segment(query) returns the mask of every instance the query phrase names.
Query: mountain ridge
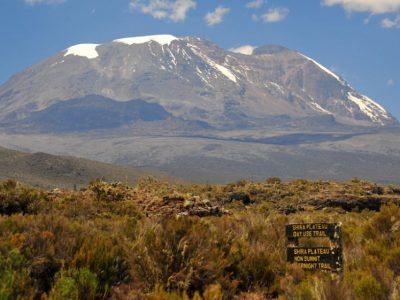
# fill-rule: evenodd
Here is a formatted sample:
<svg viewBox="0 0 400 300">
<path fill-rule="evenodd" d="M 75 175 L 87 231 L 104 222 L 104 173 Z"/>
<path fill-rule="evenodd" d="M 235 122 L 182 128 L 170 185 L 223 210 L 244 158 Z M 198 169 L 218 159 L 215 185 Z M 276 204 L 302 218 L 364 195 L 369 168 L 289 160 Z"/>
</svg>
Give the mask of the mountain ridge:
<svg viewBox="0 0 400 300">
<path fill-rule="evenodd" d="M 136 183 L 140 177 L 155 176 L 166 179 L 161 173 L 151 172 L 135 168 L 119 166 L 97 161 L 68 156 L 53 155 L 42 152 L 28 153 L 0 147 L 0 180 L 14 179 L 30 185 L 45 188 L 64 188 L 71 189 L 86 186 L 89 182 L 99 178 L 104 178 L 111 181 L 118 181 Z"/>
<path fill-rule="evenodd" d="M 247 49 L 247 55 L 225 50 L 210 41 L 191 37 L 181 38 L 170 36 L 149 36 L 121 39 L 117 42 L 70 47 L 18 74 L 0 88 L 0 144 L 9 148 L 56 154 L 61 153 L 109 163 L 162 171 L 171 175 L 195 181 L 222 182 L 245 179 L 261 180 L 270 176 L 279 176 L 284 179 L 300 178 L 347 180 L 354 176 L 385 183 L 397 182 L 400 173 L 399 128 L 397 120 L 381 106 L 355 90 L 341 77 L 310 58 L 293 50 L 274 45 Z"/>
<path fill-rule="evenodd" d="M 0 87 L 0 120 L 18 121 L 27 117 L 33 112 L 43 110 L 56 103 L 93 94 L 106 97 L 118 101 L 126 101 L 137 98 L 150 98 L 171 114 L 189 121 L 200 121 L 208 123 L 211 127 L 236 129 L 244 126 L 258 128 L 263 126 L 263 120 L 284 114 L 292 119 L 314 116 L 331 116 L 337 124 L 368 126 L 397 125 L 397 120 L 381 106 L 368 97 L 357 92 L 343 79 L 311 58 L 295 51 L 277 45 L 256 47 L 250 56 L 225 50 L 206 40 L 188 37 L 180 38 L 169 35 L 152 36 L 117 39 L 107 44 L 80 44 L 72 46 L 11 78 L 7 83 Z M 289 126 L 284 123 L 278 126 Z"/>
</svg>

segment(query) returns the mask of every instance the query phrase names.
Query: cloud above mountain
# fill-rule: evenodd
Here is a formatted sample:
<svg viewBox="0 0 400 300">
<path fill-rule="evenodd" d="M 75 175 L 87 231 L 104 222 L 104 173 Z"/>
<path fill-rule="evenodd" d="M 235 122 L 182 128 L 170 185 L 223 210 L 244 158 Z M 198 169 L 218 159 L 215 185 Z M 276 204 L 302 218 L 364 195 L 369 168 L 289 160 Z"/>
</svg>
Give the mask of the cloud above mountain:
<svg viewBox="0 0 400 300">
<path fill-rule="evenodd" d="M 381 25 L 382 27 L 387 29 L 394 28 L 400 28 L 400 15 L 393 19 L 387 18 L 386 18 L 382 20 Z"/>
<path fill-rule="evenodd" d="M 328 6 L 332 6 L 339 5 L 343 7 L 346 11 L 350 13 L 355 12 L 362 12 L 374 14 L 381 14 L 399 12 L 400 10 L 400 0 L 322 0 L 322 4 Z"/>
<path fill-rule="evenodd" d="M 60 4 L 66 2 L 66 0 L 24 0 L 25 3 L 32 6 L 38 4 Z"/>
<path fill-rule="evenodd" d="M 282 21 L 286 18 L 289 13 L 289 9 L 288 9 L 285 7 L 281 7 L 277 8 L 273 8 L 269 9 L 266 13 L 261 16 L 261 19 L 266 23 L 274 23 Z"/>
<path fill-rule="evenodd" d="M 253 8 L 253 9 L 261 7 L 266 1 L 262 0 L 255 0 L 248 2 L 246 5 L 247 8 Z"/>
<path fill-rule="evenodd" d="M 154 19 L 168 19 L 174 22 L 181 22 L 185 20 L 189 11 L 196 8 L 197 4 L 196 0 L 178 0 L 174 1 L 166 0 L 151 0 L 147 1 L 143 0 L 132 0 L 130 3 L 131 10 L 135 11 L 139 11 L 142 13 L 151 15 Z"/>
<path fill-rule="evenodd" d="M 213 26 L 218 24 L 222 22 L 225 15 L 230 12 L 230 9 L 226 7 L 222 6 L 218 6 L 215 10 L 206 14 L 204 18 L 208 26 Z"/>
</svg>

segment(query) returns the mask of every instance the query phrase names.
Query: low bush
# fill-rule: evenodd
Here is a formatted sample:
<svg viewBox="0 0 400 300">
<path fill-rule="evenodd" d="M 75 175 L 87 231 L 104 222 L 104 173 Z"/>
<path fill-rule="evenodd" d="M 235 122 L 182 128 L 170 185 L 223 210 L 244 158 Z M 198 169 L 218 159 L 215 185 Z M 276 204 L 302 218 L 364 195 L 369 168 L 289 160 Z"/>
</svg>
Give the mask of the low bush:
<svg viewBox="0 0 400 300">
<path fill-rule="evenodd" d="M 34 212 L 32 205 L 35 201 L 39 201 L 41 199 L 45 197 L 45 195 L 43 192 L 21 186 L 21 185 L 13 181 L 9 180 L 0 185 L 0 215 L 9 215 L 19 213 L 25 214 Z"/>
<path fill-rule="evenodd" d="M 0 299 L 15 299 L 20 298 L 27 297 L 32 293 L 29 287 L 31 282 L 27 268 L 28 263 L 25 259 L 17 249 L 11 249 L 0 254 Z"/>
<path fill-rule="evenodd" d="M 364 300 L 374 300 L 385 299 L 383 288 L 381 284 L 372 276 L 367 275 L 359 280 L 359 281 L 355 283 L 355 292 L 357 299 Z"/>
<path fill-rule="evenodd" d="M 97 279 L 99 292 L 104 295 L 109 295 L 112 286 L 128 282 L 131 280 L 130 268 L 127 262 L 125 253 L 118 241 L 110 237 L 102 236 L 92 237 L 85 240 L 80 248 L 75 255 L 72 261 L 72 266 L 77 269 L 84 270 L 88 270 L 92 273 L 85 272 L 81 271 L 80 276 L 86 276 L 89 278 L 91 273 L 95 274 Z"/>
<path fill-rule="evenodd" d="M 96 299 L 98 285 L 97 276 L 89 270 L 85 268 L 80 269 L 73 269 L 66 271 L 63 270 L 56 275 L 56 279 L 53 288 L 49 294 L 49 298 L 54 300 L 59 299 L 84 299 L 91 300 Z"/>
<path fill-rule="evenodd" d="M 400 293 L 400 234 L 400 209 L 394 188 L 380 188 L 374 184 L 359 180 L 344 183 L 300 180 L 285 182 L 272 178 L 260 183 L 245 181 L 224 185 L 176 185 L 161 182 L 153 178 L 147 178 L 134 187 L 100 181 L 93 182 L 87 190 L 46 192 L 25 187 L 14 181 L 8 181 L 0 185 L 0 299 L 203 299 L 207 300 L 236 299 L 267 299 L 271 298 L 292 299 L 395 299 Z M 286 264 L 286 247 L 285 224 L 301 222 L 343 222 L 344 272 L 339 275 L 305 271 L 295 266 Z M 348 212 L 341 210 L 312 206 L 322 199 L 348 199 L 354 201 L 369 199 L 369 197 L 395 203 L 382 206 L 379 211 Z M 185 214 L 184 200 L 194 198 L 201 208 L 217 205 L 224 212 L 221 216 L 196 217 Z M 219 202 L 234 192 L 250 195 L 252 200 L 248 206 Z M 285 216 L 285 207 L 296 208 L 291 214 Z M 316 245 L 317 240 L 302 240 L 310 245 Z M 169 214 L 164 214 L 164 208 L 168 208 Z"/>
<path fill-rule="evenodd" d="M 120 183 L 108 183 L 100 179 L 91 182 L 89 186 L 89 189 L 93 191 L 95 195 L 95 199 L 99 201 L 120 201 L 124 199 L 125 191 L 128 187 Z"/>
</svg>

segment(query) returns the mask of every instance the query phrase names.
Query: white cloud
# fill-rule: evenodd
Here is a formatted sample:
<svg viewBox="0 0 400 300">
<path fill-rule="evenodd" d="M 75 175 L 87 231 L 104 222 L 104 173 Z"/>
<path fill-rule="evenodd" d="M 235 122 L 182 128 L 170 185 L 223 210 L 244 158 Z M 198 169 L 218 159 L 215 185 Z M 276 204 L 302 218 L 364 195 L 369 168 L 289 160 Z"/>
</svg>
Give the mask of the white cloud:
<svg viewBox="0 0 400 300">
<path fill-rule="evenodd" d="M 400 11 L 400 0 L 322 0 L 322 4 L 327 6 L 331 6 L 340 5 L 349 13 L 354 12 L 363 12 L 375 14 L 380 14 L 398 12 Z"/>
<path fill-rule="evenodd" d="M 222 6 L 219 6 L 212 12 L 207 13 L 205 17 L 204 18 L 208 26 L 213 26 L 222 22 L 223 20 L 224 15 L 230 12 L 230 9 Z"/>
<path fill-rule="evenodd" d="M 393 79 L 389 79 L 387 82 L 387 85 L 390 86 L 394 86 L 395 85 L 395 81 Z"/>
<path fill-rule="evenodd" d="M 367 25 L 370 23 L 372 16 L 373 15 L 369 15 L 368 17 L 363 20 L 363 22 L 366 26 Z"/>
<path fill-rule="evenodd" d="M 65 2 L 67 0 L 24 0 L 26 4 L 33 6 L 33 5 L 40 4 L 60 4 Z"/>
<path fill-rule="evenodd" d="M 185 20 L 188 12 L 192 9 L 195 9 L 197 4 L 195 0 L 174 0 L 176 1 L 168 0 L 132 0 L 130 3 L 130 8 L 133 10 L 137 10 L 145 14 L 150 14 L 153 18 L 158 19 L 169 19 L 175 22 L 181 22 Z"/>
<path fill-rule="evenodd" d="M 228 50 L 235 53 L 238 53 L 246 55 L 252 55 L 256 47 L 249 45 L 244 45 L 236 48 L 232 48 Z"/>
<path fill-rule="evenodd" d="M 381 25 L 382 27 L 387 29 L 394 28 L 400 28 L 400 15 L 399 15 L 394 19 L 392 19 L 386 18 L 382 20 Z"/>
<path fill-rule="evenodd" d="M 287 16 L 289 12 L 289 10 L 288 9 L 284 7 L 279 7 L 281 8 L 276 8 L 270 9 L 264 14 L 261 17 L 264 22 L 269 23 L 279 22 L 284 20 Z"/>
<path fill-rule="evenodd" d="M 255 0 L 248 2 L 246 5 L 247 8 L 258 8 L 262 6 L 264 4 L 265 0 Z"/>
</svg>

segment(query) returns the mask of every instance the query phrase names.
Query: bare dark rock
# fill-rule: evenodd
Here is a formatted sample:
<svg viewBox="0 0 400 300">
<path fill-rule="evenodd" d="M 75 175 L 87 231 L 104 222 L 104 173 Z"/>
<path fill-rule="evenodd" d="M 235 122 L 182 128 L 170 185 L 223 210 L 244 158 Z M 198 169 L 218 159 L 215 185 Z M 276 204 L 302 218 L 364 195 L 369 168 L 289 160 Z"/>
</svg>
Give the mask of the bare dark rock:
<svg viewBox="0 0 400 300">
<path fill-rule="evenodd" d="M 278 211 L 286 215 L 287 215 L 298 212 L 299 211 L 304 211 L 304 208 L 302 207 L 296 207 L 292 205 L 287 205 L 289 206 L 286 206 L 278 208 Z"/>
<path fill-rule="evenodd" d="M 252 203 L 252 202 L 249 195 L 247 193 L 241 192 L 232 192 L 224 202 L 229 203 L 233 202 L 234 201 L 239 201 L 246 205 L 248 205 Z"/>
<path fill-rule="evenodd" d="M 207 216 L 222 216 L 223 212 L 223 211 L 220 207 L 216 206 L 215 207 L 205 208 L 194 208 L 189 210 L 188 213 L 189 215 L 194 216 L 204 217 Z"/>
<path fill-rule="evenodd" d="M 174 202 L 178 201 L 181 202 L 185 201 L 185 198 L 182 196 L 175 195 L 171 195 L 169 196 L 164 196 L 163 199 L 164 202 L 169 202 L 174 201 Z"/>
<path fill-rule="evenodd" d="M 374 197 L 368 197 L 358 198 L 345 197 L 337 199 L 321 199 L 315 200 L 309 203 L 317 209 L 322 209 L 328 207 L 337 207 L 341 208 L 346 211 L 361 211 L 367 209 L 373 211 L 379 211 L 382 205 L 391 203 L 400 204 L 400 199 L 389 199 Z"/>
</svg>

